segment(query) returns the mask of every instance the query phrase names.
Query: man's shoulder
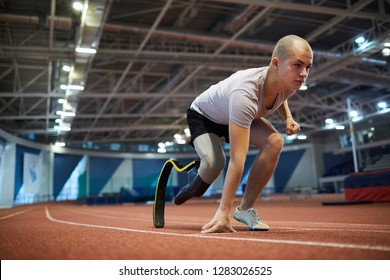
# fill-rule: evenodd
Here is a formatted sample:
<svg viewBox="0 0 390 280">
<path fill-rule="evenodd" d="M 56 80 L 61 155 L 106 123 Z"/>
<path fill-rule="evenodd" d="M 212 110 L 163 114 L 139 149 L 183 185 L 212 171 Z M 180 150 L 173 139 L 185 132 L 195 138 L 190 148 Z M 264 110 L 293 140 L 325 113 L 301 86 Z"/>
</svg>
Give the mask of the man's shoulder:
<svg viewBox="0 0 390 280">
<path fill-rule="evenodd" d="M 270 66 L 262 66 L 264 67 L 250 68 L 244 69 L 236 71 L 235 73 L 238 74 L 246 75 L 255 74 L 261 74 L 265 72 L 266 72 L 269 67 Z"/>
<path fill-rule="evenodd" d="M 259 68 L 252 68 L 238 71 L 233 75 L 231 77 L 228 82 L 231 87 L 231 91 L 237 89 L 253 91 L 253 90 L 257 91 L 260 84 L 266 74 L 268 67 L 263 67 Z"/>
</svg>

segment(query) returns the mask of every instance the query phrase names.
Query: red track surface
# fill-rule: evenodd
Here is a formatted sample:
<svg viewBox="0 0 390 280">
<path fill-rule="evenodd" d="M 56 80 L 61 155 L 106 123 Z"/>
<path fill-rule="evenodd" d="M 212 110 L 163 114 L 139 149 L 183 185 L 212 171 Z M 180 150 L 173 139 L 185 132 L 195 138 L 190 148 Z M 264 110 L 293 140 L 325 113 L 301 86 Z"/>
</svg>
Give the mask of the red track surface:
<svg viewBox="0 0 390 280">
<path fill-rule="evenodd" d="M 180 206 L 166 204 L 166 227 L 161 229 L 154 228 L 152 221 L 152 204 L 137 205 L 87 206 L 69 203 L 63 204 L 52 203 L 23 206 L 0 210 L 0 259 L 5 260 L 19 260 L 26 259 L 57 260 L 78 259 L 93 260 L 128 260 L 181 259 L 185 260 L 262 259 L 278 260 L 283 259 L 309 260 L 314 259 L 347 260 L 390 259 L 390 203 L 382 203 L 340 206 L 322 206 L 321 201 L 343 201 L 343 196 L 327 196 L 319 195 L 307 200 L 303 198 L 292 201 L 287 197 L 273 197 L 268 200 L 259 200 L 257 207 L 261 217 L 272 228 L 267 232 L 251 232 L 242 224 L 231 221 L 238 233 L 200 234 L 200 228 L 211 219 L 218 205 L 215 200 L 204 200 L 190 201 Z"/>
</svg>

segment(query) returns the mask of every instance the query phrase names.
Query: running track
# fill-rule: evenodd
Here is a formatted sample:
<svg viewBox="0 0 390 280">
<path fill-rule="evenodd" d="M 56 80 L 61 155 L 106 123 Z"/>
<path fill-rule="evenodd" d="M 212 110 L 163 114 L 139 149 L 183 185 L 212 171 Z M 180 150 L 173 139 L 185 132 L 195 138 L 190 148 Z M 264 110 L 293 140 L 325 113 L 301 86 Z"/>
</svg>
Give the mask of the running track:
<svg viewBox="0 0 390 280">
<path fill-rule="evenodd" d="M 343 201 L 343 196 L 332 196 L 319 195 L 307 200 L 303 198 L 292 201 L 286 196 L 275 196 L 268 200 L 259 200 L 257 207 L 262 218 L 272 228 L 267 232 L 251 232 L 242 224 L 232 221 L 237 233 L 200 234 L 200 228 L 211 219 L 218 205 L 216 200 L 194 200 L 180 206 L 166 204 L 166 228 L 155 229 L 152 222 L 152 204 L 98 206 L 88 206 L 71 203 L 53 203 L 29 205 L 0 210 L 0 256 L 2 260 L 22 260 L 26 259 L 55 260 L 153 260 L 157 259 L 208 260 L 262 259 L 275 260 L 351 260 L 390 259 L 390 203 L 381 203 L 339 206 L 322 206 L 321 201 Z"/>
</svg>

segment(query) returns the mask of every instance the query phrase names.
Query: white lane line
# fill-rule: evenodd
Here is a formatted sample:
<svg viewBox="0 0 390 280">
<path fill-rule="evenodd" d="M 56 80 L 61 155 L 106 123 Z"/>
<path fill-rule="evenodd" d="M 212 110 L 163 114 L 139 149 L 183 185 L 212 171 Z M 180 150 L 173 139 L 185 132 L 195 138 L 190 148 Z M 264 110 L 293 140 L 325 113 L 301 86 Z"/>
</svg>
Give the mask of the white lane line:
<svg viewBox="0 0 390 280">
<path fill-rule="evenodd" d="M 9 215 L 2 217 L 0 217 L 0 220 L 2 220 L 18 215 L 29 211 L 33 209 L 31 207 L 30 209 L 22 210 L 24 211 L 19 211 Z"/>
<path fill-rule="evenodd" d="M 390 225 L 388 224 L 363 224 L 347 223 L 343 223 L 325 222 L 318 222 L 300 221 L 274 221 L 274 222 L 286 224 L 292 224 L 297 223 L 308 224 L 317 225 L 315 224 L 324 225 L 333 225 L 337 226 L 339 225 L 344 226 L 342 225 L 354 226 L 358 227 L 361 226 L 368 227 L 372 226 L 379 227 L 390 227 Z"/>
<path fill-rule="evenodd" d="M 358 232 L 377 233 L 390 234 L 390 231 L 384 230 L 372 230 L 358 229 L 338 228 L 302 228 L 298 226 L 294 228 L 295 227 L 282 227 L 272 226 L 272 223 L 268 223 L 272 229 L 282 229 L 286 230 L 305 231 L 330 231 L 334 232 L 337 231 L 354 232 Z"/>
<path fill-rule="evenodd" d="M 299 231 L 337 231 L 360 232 L 377 233 L 390 234 L 390 230 L 372 229 L 356 229 L 342 228 L 342 226 L 362 226 L 369 227 L 371 226 L 382 227 L 382 225 L 374 224 L 375 225 L 358 224 L 354 224 L 346 223 L 348 224 L 336 223 L 331 223 L 309 222 L 299 222 L 295 221 L 295 222 L 290 221 L 289 223 L 295 224 L 299 223 L 318 225 L 335 226 L 341 226 L 338 228 L 304 228 L 299 226 L 295 227 L 290 227 L 276 226 L 272 225 L 275 223 L 280 224 L 279 220 L 278 222 L 266 222 L 273 229 L 277 229 Z M 86 211 L 81 211 L 79 210 L 66 208 L 66 210 L 81 214 L 86 215 L 103 218 L 121 220 L 138 221 L 142 222 L 149 221 L 151 222 L 151 218 L 144 218 L 122 217 L 116 216 L 97 213 L 93 213 Z M 167 219 L 167 223 L 178 224 L 188 224 L 188 222 L 179 221 L 171 220 Z M 202 226 L 206 223 L 191 222 L 192 225 L 197 225 Z"/>
<path fill-rule="evenodd" d="M 333 226 L 342 226 L 363 227 L 369 227 L 390 228 L 390 224 L 368 224 L 352 223 L 344 222 L 346 223 L 337 222 L 339 223 L 333 222 L 321 222 L 313 221 L 315 222 L 309 221 L 282 221 L 274 220 L 270 221 L 268 220 L 269 223 L 278 224 L 297 224 L 295 223 L 302 224 L 316 225 Z M 82 211 L 68 208 L 68 206 L 59 206 L 65 209 L 80 213 L 82 213 L 90 215 L 101 215 L 102 217 L 113 218 L 126 219 L 129 217 L 122 217 L 114 216 L 98 213 L 99 212 L 92 213 L 89 211 Z M 171 216 L 171 222 L 177 223 L 181 223 L 177 221 L 174 221 L 174 218 L 180 219 L 180 216 Z M 202 219 L 204 218 L 196 217 L 192 218 Z"/>
<path fill-rule="evenodd" d="M 265 243 L 289 244 L 294 245 L 317 246 L 324 247 L 343 248 L 354 249 L 371 250 L 386 251 L 390 251 L 390 247 L 384 246 L 375 246 L 354 244 L 338 243 L 317 242 L 313 242 L 294 240 L 260 239 L 252 238 L 229 237 L 225 236 L 200 234 L 185 234 L 166 232 L 134 229 L 118 227 L 106 226 L 73 222 L 69 221 L 60 220 L 53 218 L 50 214 L 48 207 L 45 207 L 46 216 L 49 220 L 54 222 L 72 225 L 113 230 L 124 231 L 135 233 L 162 235 L 181 237 L 192 238 L 215 239 L 219 240 L 242 241 Z"/>
</svg>

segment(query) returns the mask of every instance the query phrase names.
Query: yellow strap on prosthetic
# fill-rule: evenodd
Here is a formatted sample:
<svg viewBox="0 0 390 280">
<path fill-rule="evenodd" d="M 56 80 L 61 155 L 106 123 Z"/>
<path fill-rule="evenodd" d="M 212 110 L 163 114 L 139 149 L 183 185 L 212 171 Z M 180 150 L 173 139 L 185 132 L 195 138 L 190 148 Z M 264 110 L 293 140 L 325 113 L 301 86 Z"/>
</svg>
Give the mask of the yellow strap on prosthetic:
<svg viewBox="0 0 390 280">
<path fill-rule="evenodd" d="M 185 166 L 183 167 L 178 161 L 174 160 L 167 160 L 165 164 L 170 163 L 171 163 L 176 170 L 176 171 L 181 172 L 188 172 L 197 162 L 197 160 L 195 160 L 191 162 Z"/>
</svg>

